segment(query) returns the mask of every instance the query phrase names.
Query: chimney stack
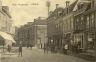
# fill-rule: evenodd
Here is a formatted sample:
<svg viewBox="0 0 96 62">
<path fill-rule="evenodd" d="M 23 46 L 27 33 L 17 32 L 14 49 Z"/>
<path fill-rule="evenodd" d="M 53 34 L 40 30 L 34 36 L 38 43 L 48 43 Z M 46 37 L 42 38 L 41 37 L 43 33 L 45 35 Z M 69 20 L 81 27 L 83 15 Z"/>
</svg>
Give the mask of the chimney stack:
<svg viewBox="0 0 96 62">
<path fill-rule="evenodd" d="M 70 3 L 70 1 L 66 1 L 66 7 L 68 7 Z"/>
<path fill-rule="evenodd" d="M 56 10 L 59 6 L 59 4 L 56 4 Z"/>
</svg>

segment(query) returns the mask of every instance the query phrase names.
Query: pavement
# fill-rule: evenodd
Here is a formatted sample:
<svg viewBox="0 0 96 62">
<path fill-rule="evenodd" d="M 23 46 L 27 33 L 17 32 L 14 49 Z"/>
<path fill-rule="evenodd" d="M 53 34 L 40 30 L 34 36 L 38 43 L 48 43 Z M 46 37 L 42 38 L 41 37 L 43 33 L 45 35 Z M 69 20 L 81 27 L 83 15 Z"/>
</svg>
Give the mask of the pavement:
<svg viewBox="0 0 96 62">
<path fill-rule="evenodd" d="M 7 54 L 2 54 L 1 58 L 1 62 L 91 62 L 80 58 L 67 55 L 57 53 L 53 53 L 47 52 L 49 53 L 43 53 L 45 52 L 41 49 L 39 49 L 35 47 L 31 50 L 30 48 L 25 48 L 24 46 L 23 51 L 23 57 L 20 57 L 19 58 L 18 53 L 14 52 L 16 53 L 9 53 L 11 54 L 5 53 Z"/>
</svg>

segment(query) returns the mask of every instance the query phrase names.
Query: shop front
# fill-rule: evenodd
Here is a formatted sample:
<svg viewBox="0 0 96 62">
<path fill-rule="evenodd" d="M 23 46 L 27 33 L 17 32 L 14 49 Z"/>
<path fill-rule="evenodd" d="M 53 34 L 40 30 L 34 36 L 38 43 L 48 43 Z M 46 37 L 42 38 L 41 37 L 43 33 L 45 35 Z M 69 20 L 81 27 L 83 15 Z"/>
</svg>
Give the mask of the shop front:
<svg viewBox="0 0 96 62">
<path fill-rule="evenodd" d="M 73 48 L 74 52 L 80 53 L 81 51 L 82 53 L 85 45 L 84 42 L 84 33 L 77 33 L 79 34 L 74 34 L 74 39 L 72 43 Z"/>
<path fill-rule="evenodd" d="M 95 33 L 88 33 L 88 35 L 87 40 L 88 38 L 87 45 L 88 46 L 87 50 L 91 50 L 91 51 L 95 49 L 94 47 L 95 45 L 95 39 L 94 41 L 95 37 Z"/>
</svg>

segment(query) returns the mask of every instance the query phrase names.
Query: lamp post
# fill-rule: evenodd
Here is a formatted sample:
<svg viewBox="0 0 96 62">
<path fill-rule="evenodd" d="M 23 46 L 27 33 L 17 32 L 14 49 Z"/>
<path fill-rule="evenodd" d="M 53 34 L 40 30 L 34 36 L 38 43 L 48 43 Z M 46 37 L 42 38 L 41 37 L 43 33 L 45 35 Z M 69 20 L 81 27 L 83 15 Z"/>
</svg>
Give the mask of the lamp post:
<svg viewBox="0 0 96 62">
<path fill-rule="evenodd" d="M 46 2 L 46 5 L 48 9 L 48 17 L 49 15 L 50 5 L 51 5 L 49 0 Z"/>
</svg>

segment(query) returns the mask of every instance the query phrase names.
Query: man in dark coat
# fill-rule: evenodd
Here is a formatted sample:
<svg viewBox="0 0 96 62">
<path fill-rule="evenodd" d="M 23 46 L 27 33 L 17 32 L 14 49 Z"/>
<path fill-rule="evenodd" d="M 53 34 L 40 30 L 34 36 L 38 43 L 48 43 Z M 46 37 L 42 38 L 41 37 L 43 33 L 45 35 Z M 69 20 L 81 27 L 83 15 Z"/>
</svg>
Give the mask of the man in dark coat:
<svg viewBox="0 0 96 62">
<path fill-rule="evenodd" d="M 22 56 L 22 45 L 20 45 L 19 48 L 19 56 L 23 57 Z"/>
</svg>

